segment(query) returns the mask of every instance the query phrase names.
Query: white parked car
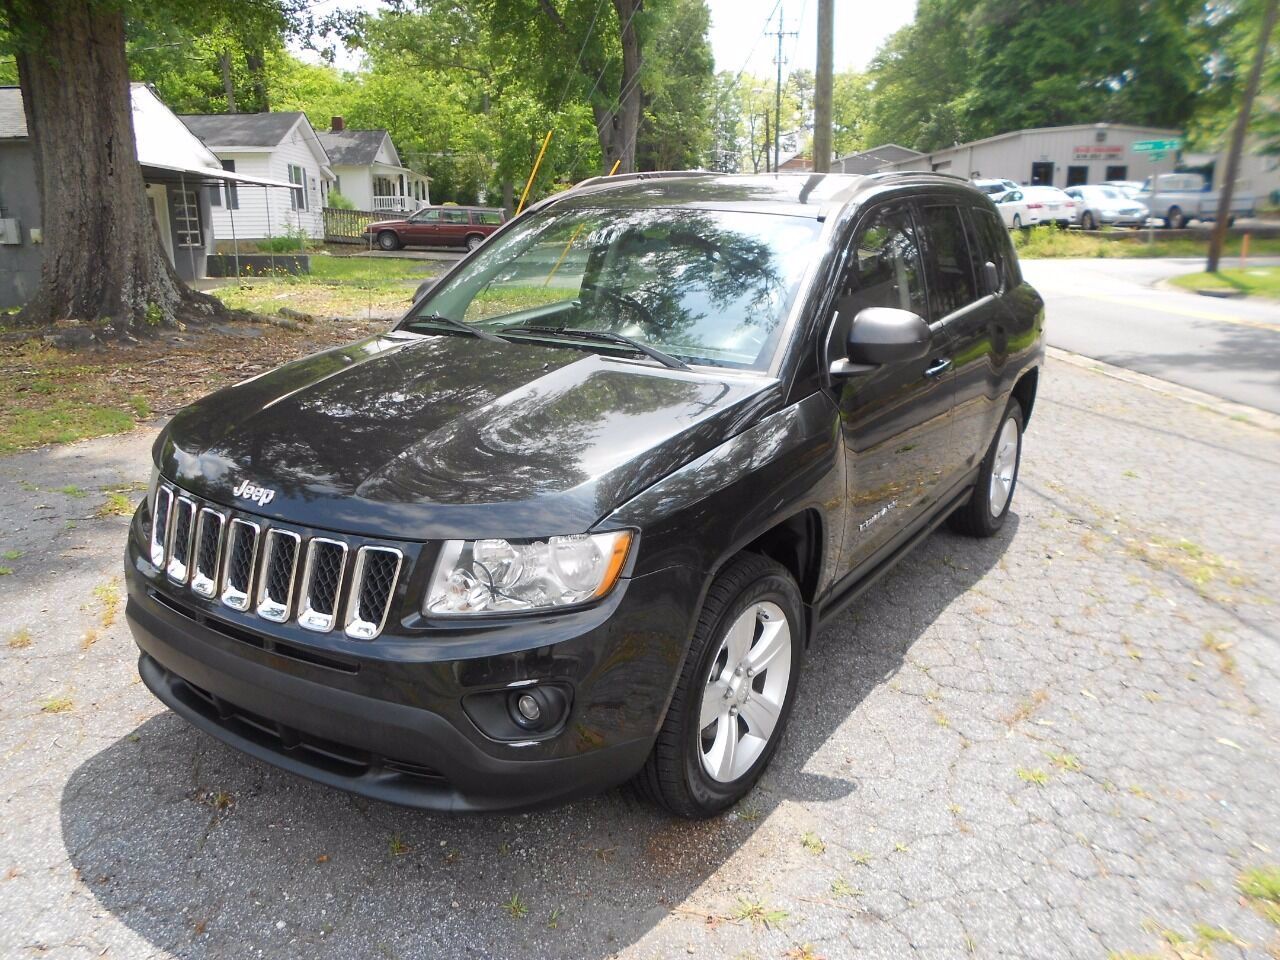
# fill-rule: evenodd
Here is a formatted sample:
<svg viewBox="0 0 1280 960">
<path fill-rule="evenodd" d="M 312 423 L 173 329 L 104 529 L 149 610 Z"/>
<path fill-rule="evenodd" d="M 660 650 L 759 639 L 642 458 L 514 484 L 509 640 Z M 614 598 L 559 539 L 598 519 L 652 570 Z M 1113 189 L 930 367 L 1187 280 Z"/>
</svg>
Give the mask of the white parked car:
<svg viewBox="0 0 1280 960">
<path fill-rule="evenodd" d="M 991 197 L 1000 213 L 1006 227 L 1010 229 L 1019 229 L 1032 226 L 1037 222 L 1031 215 L 1026 201 L 1020 188 L 1016 188 Z"/>
<path fill-rule="evenodd" d="M 1133 199 L 1141 190 L 1144 184 L 1140 181 L 1124 180 L 1109 180 L 1103 182 L 1103 186 L 1111 187 L 1117 189 L 1128 198 Z"/>
<path fill-rule="evenodd" d="M 1027 204 L 1028 214 L 1032 218 L 1030 222 L 1034 224 L 1053 223 L 1065 228 L 1070 226 L 1076 215 L 1076 202 L 1061 189 L 1050 186 L 1028 186 L 1020 189 Z"/>
<path fill-rule="evenodd" d="M 971 181 L 978 190 L 991 196 L 1001 195 L 1010 191 L 1018 189 L 1019 185 L 1014 181 L 1006 179 L 976 179 Z"/>
<path fill-rule="evenodd" d="M 1121 226 L 1142 227 L 1149 216 L 1146 206 L 1125 195 L 1119 188 L 1101 185 L 1085 185 L 1067 188 L 1066 195 L 1076 201 L 1077 206 L 1074 221 L 1085 230 L 1093 230 L 1103 226 Z"/>
</svg>

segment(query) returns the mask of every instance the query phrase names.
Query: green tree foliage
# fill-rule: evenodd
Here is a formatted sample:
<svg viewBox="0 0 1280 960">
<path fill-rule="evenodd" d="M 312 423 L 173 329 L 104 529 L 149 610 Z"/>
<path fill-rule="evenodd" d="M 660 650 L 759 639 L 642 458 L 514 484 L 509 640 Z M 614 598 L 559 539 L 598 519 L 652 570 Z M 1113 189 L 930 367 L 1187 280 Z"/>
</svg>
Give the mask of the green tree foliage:
<svg viewBox="0 0 1280 960">
<path fill-rule="evenodd" d="M 714 84 L 712 55 L 708 40 L 709 14 L 705 0 L 669 0 L 661 20 L 653 28 L 643 71 L 643 84 L 646 95 L 637 145 L 637 167 L 642 170 L 685 169 L 701 166 L 705 161 L 712 142 L 710 119 Z"/>
<path fill-rule="evenodd" d="M 869 65 L 863 97 L 851 99 L 845 113 L 863 117 L 861 142 L 867 147 L 891 141 L 928 152 L 959 142 L 1021 128 L 1101 121 L 1184 128 L 1200 114 L 1229 99 L 1232 64 L 1229 42 L 1240 18 L 1240 8 L 1253 0 L 920 0 L 915 21 L 892 35 Z"/>
</svg>

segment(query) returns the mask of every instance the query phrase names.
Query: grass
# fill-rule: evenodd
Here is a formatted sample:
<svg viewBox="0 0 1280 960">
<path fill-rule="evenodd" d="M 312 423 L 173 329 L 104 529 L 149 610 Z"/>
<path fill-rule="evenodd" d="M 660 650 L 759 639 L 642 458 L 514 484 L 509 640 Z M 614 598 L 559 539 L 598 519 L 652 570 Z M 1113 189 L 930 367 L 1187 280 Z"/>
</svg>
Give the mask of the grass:
<svg viewBox="0 0 1280 960">
<path fill-rule="evenodd" d="M 1146 243 L 1147 231 L 1122 230 L 1123 239 L 1106 239 L 1098 233 L 1064 230 L 1056 227 L 1046 226 L 1012 233 L 1014 244 L 1021 258 L 1118 258 L 1197 257 L 1207 255 L 1208 240 L 1196 238 L 1161 238 L 1157 230 L 1154 243 Z M 1250 243 L 1250 254 L 1260 256 L 1280 253 L 1280 238 L 1264 238 L 1252 237 Z M 1224 247 L 1224 256 L 1239 256 L 1241 238 L 1229 237 Z"/>
<path fill-rule="evenodd" d="M 787 912 L 779 909 L 773 909 L 761 902 L 755 901 L 740 900 L 737 907 L 732 915 L 733 920 L 749 922 L 753 927 L 763 926 L 767 928 L 777 925 L 787 917 Z"/>
<path fill-rule="evenodd" d="M 101 518 L 116 516 L 130 516 L 133 511 L 133 502 L 123 493 L 115 491 L 107 493 L 107 500 L 96 510 L 96 515 Z"/>
<path fill-rule="evenodd" d="M 93 589 L 92 593 L 100 608 L 100 623 L 103 628 L 110 628 L 116 620 L 122 601 L 119 585 L 115 581 L 111 580 L 97 586 Z"/>
<path fill-rule="evenodd" d="M 385 314 L 406 310 L 417 283 L 440 272 L 440 264 L 428 261 L 335 256 L 317 253 L 311 257 L 311 273 L 297 276 L 287 275 L 255 279 L 217 289 L 212 292 L 230 307 L 265 314 L 276 314 L 281 307 L 320 317 L 339 316 L 359 316 L 371 311 Z"/>
<path fill-rule="evenodd" d="M 133 429 L 136 421 L 132 413 L 90 402 L 79 403 L 61 398 L 39 409 L 22 410 L 7 418 L 0 411 L 0 455 L 52 443 L 65 443 L 87 438 L 120 433 Z"/>
<path fill-rule="evenodd" d="M 528 908 L 518 892 L 514 892 L 511 896 L 510 900 L 503 905 L 503 909 L 514 919 L 523 919 L 528 913 Z"/>
<path fill-rule="evenodd" d="M 1274 925 L 1280 927 L 1280 866 L 1272 864 L 1244 871 L 1237 879 L 1237 887 L 1264 918 Z"/>
<path fill-rule="evenodd" d="M 404 840 L 401 835 L 397 833 L 392 836 L 388 842 L 388 849 L 390 854 L 394 857 L 398 857 L 403 856 L 410 852 L 411 848 Z"/>
<path fill-rule="evenodd" d="M 11 635 L 6 643 L 8 647 L 15 650 L 26 649 L 32 645 L 33 641 L 29 628 L 20 628 Z"/>
<path fill-rule="evenodd" d="M 1027 783 L 1033 784 L 1038 787 L 1043 786 L 1049 782 L 1049 774 L 1040 768 L 1031 769 L 1019 767 L 1016 771 L 1017 776 L 1023 781 Z"/>
<path fill-rule="evenodd" d="M 1174 277 L 1171 282 L 1182 288 L 1195 291 L 1226 292 L 1236 292 L 1246 295 L 1280 299 L 1280 266 L 1259 267 L 1221 269 L 1217 274 L 1197 273 Z"/>
<path fill-rule="evenodd" d="M 68 697 L 54 697 L 43 701 L 41 705 L 41 711 L 45 713 L 54 714 L 70 711 L 73 707 L 73 701 Z"/>
<path fill-rule="evenodd" d="M 816 856 L 820 855 L 825 852 L 826 845 L 817 835 L 812 832 L 806 832 L 801 839 L 801 845 L 810 853 Z"/>
</svg>

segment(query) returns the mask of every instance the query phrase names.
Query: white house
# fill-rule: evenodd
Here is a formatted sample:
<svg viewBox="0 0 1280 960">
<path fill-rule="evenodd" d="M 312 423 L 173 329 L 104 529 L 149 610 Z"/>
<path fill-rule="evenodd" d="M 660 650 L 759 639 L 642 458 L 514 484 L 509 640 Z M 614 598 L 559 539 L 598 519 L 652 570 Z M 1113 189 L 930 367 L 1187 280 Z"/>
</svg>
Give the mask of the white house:
<svg viewBox="0 0 1280 960">
<path fill-rule="evenodd" d="M 330 160 L 313 127 L 302 112 L 279 113 L 195 115 L 181 116 L 182 121 L 219 159 L 226 170 L 257 177 L 288 181 L 294 189 L 276 190 L 229 185 L 213 197 L 212 214 L 216 236 L 262 239 L 300 230 L 312 239 L 324 237 L 323 210 L 333 178 Z"/>
<path fill-rule="evenodd" d="M 413 212 L 430 204 L 429 189 L 430 178 L 403 166 L 397 151 L 387 131 L 382 129 L 358 130 L 347 128 L 342 117 L 332 117 L 331 131 L 318 133 L 319 138 L 327 153 L 335 176 L 334 187 L 359 210 Z"/>
</svg>

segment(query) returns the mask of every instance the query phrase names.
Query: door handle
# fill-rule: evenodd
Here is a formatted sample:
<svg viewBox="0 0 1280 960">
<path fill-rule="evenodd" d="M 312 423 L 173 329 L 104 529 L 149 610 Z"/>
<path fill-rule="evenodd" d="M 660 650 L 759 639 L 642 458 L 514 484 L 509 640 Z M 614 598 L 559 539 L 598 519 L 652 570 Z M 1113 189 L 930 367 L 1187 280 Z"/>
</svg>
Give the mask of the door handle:
<svg viewBox="0 0 1280 960">
<path fill-rule="evenodd" d="M 934 377 L 938 376 L 950 368 L 953 361 L 949 358 L 942 358 L 935 361 L 923 371 L 925 377 Z"/>
</svg>

